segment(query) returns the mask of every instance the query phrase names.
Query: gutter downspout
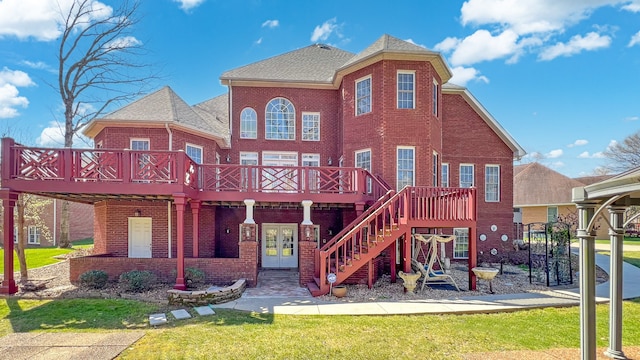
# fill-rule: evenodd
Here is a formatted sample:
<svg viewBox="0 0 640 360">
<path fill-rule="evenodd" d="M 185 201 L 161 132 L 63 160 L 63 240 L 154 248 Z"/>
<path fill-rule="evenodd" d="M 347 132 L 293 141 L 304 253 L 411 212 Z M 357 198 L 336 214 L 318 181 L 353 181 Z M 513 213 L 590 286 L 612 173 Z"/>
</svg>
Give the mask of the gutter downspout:
<svg viewBox="0 0 640 360">
<path fill-rule="evenodd" d="M 229 109 L 228 113 L 229 119 L 229 132 L 230 138 L 233 134 L 232 133 L 232 117 L 233 105 L 232 86 L 232 81 L 230 78 L 229 81 L 228 85 L 229 91 Z"/>
<path fill-rule="evenodd" d="M 57 199 L 53 199 L 53 229 L 54 227 L 53 236 L 53 246 L 56 246 L 57 238 L 57 232 L 58 228 L 57 223 Z"/>
<path fill-rule="evenodd" d="M 172 151 L 172 146 L 173 134 L 170 128 L 168 123 L 165 123 L 165 127 L 168 133 L 169 138 L 168 141 L 168 150 L 171 151 Z"/>
<path fill-rule="evenodd" d="M 167 211 L 168 216 L 167 221 L 167 226 L 168 234 L 167 232 L 168 240 L 168 258 L 172 258 L 172 229 L 171 214 L 172 216 L 171 209 L 171 200 L 166 203 L 168 204 Z M 168 150 L 172 152 L 172 146 L 173 134 L 170 128 L 168 123 L 165 123 L 165 128 L 168 133 Z"/>
</svg>

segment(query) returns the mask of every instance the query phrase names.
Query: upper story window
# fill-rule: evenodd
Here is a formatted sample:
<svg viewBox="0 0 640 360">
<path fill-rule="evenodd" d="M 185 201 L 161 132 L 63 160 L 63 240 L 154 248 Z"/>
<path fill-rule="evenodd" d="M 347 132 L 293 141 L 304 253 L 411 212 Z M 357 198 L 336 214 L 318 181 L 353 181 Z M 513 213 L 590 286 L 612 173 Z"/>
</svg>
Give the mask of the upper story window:
<svg viewBox="0 0 640 360">
<path fill-rule="evenodd" d="M 500 201 L 500 169 L 499 165 L 485 165 L 485 202 L 496 202 Z"/>
<path fill-rule="evenodd" d="M 433 83 L 433 90 L 432 88 L 433 94 L 433 102 L 432 106 L 433 110 L 433 115 L 438 116 L 438 102 L 439 94 L 438 96 L 439 90 L 439 85 L 438 83 L 434 78 Z"/>
<path fill-rule="evenodd" d="M 356 115 L 359 115 L 371 112 L 371 75 L 356 81 Z"/>
<path fill-rule="evenodd" d="M 433 161 L 432 167 L 433 185 L 434 187 L 438 186 L 438 168 L 439 170 L 438 161 L 438 157 L 439 159 L 438 153 L 434 151 L 432 157 L 432 163 Z"/>
<path fill-rule="evenodd" d="M 370 172 L 372 171 L 371 164 L 371 152 L 370 148 L 365 150 L 360 150 L 355 152 L 355 166 L 366 170 Z M 367 177 L 367 192 L 370 193 L 372 192 L 372 179 Z"/>
<path fill-rule="evenodd" d="M 199 164 L 203 164 L 203 149 L 201 146 L 193 145 L 188 143 L 186 144 L 186 148 L 185 150 L 187 155 L 194 161 Z"/>
<path fill-rule="evenodd" d="M 320 113 L 306 113 L 302 112 L 302 141 L 320 141 Z"/>
<path fill-rule="evenodd" d="M 460 185 L 458 185 L 462 188 L 469 188 L 474 186 L 474 165 L 470 164 L 461 164 L 460 167 L 460 180 L 459 178 Z"/>
<path fill-rule="evenodd" d="M 397 147 L 397 190 L 399 191 L 406 186 L 414 186 L 415 162 L 415 149 L 412 147 Z"/>
<path fill-rule="evenodd" d="M 241 118 L 240 123 L 240 138 L 253 139 L 257 138 L 257 114 L 255 110 L 251 108 L 246 108 L 242 110 L 240 118 Z"/>
<path fill-rule="evenodd" d="M 149 150 L 150 146 L 150 142 L 149 139 L 131 139 L 130 142 L 130 149 L 133 150 L 142 151 Z"/>
<path fill-rule="evenodd" d="M 448 187 L 450 186 L 449 181 L 449 164 L 447 163 L 442 163 L 441 168 L 441 186 L 444 187 Z"/>
<path fill-rule="evenodd" d="M 295 110 L 293 104 L 288 100 L 284 98 L 275 98 L 267 104 L 265 115 L 265 138 L 273 140 L 295 140 Z"/>
<path fill-rule="evenodd" d="M 398 109 L 414 109 L 415 91 L 415 73 L 412 71 L 398 71 L 397 76 L 397 105 Z"/>
</svg>

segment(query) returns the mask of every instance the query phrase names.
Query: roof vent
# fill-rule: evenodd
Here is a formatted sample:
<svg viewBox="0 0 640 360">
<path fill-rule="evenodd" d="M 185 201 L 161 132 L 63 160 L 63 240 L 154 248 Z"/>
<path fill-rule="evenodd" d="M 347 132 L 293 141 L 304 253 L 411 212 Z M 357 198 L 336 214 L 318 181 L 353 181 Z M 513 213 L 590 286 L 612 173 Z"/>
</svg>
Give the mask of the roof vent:
<svg viewBox="0 0 640 360">
<path fill-rule="evenodd" d="M 319 44 L 315 44 L 316 46 L 317 47 L 321 49 L 329 50 L 331 49 L 328 45 L 317 43 Z"/>
</svg>

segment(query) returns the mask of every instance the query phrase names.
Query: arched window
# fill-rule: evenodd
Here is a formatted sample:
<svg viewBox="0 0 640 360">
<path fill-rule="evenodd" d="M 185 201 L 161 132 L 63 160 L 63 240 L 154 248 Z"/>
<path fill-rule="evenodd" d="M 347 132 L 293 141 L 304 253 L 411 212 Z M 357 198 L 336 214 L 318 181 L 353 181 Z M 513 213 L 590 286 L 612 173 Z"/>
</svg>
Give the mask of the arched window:
<svg viewBox="0 0 640 360">
<path fill-rule="evenodd" d="M 240 123 L 240 138 L 254 139 L 257 138 L 257 114 L 255 110 L 251 108 L 246 108 L 242 110 L 240 117 L 241 118 Z"/>
<path fill-rule="evenodd" d="M 292 103 L 288 100 L 283 98 L 274 98 L 267 104 L 265 114 L 265 139 L 282 140 L 295 140 L 295 110 Z"/>
</svg>

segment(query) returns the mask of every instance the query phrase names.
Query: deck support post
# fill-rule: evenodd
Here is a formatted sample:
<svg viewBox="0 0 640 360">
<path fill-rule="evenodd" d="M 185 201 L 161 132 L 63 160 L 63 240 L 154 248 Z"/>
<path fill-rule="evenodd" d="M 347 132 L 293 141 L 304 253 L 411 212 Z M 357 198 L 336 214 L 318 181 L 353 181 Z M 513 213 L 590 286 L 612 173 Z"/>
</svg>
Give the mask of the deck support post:
<svg viewBox="0 0 640 360">
<path fill-rule="evenodd" d="M 187 201 L 186 193 L 178 193 L 173 195 L 175 205 L 176 203 L 177 222 L 177 273 L 176 284 L 174 285 L 174 289 L 181 290 L 186 290 L 185 276 L 184 231 L 184 214 Z"/>
<path fill-rule="evenodd" d="M 391 268 L 390 281 L 391 283 L 395 283 L 397 280 L 397 252 L 396 250 L 398 245 L 398 241 L 394 241 L 394 246 L 390 247 L 389 246 L 390 252 L 390 270 Z"/>
<path fill-rule="evenodd" d="M 192 223 L 193 223 L 192 227 L 193 235 L 193 258 L 199 258 L 199 213 L 201 206 L 201 200 L 190 200 L 190 205 L 192 212 Z"/>
<path fill-rule="evenodd" d="M 627 359 L 622 350 L 622 304 L 623 296 L 622 292 L 623 284 L 623 252 L 624 230 L 624 214 L 627 207 L 619 206 L 609 206 L 608 209 L 610 216 L 610 225 L 609 232 L 611 243 L 610 270 L 610 313 L 609 328 L 609 348 L 603 353 L 607 356 L 614 359 Z"/>
<path fill-rule="evenodd" d="M 577 202 L 578 216 L 578 221 L 577 236 L 579 240 L 579 264 L 580 298 L 580 329 L 581 351 L 581 359 L 586 360 L 592 360 L 596 359 L 596 319 L 595 286 L 595 237 L 593 231 L 588 229 L 588 226 L 595 214 L 596 204 L 584 202 Z"/>
<path fill-rule="evenodd" d="M 253 207 L 255 204 L 255 200 L 253 199 L 246 199 L 245 198 L 244 203 L 246 206 L 246 217 L 243 223 L 246 224 L 255 224 L 255 220 L 253 218 Z"/>
<path fill-rule="evenodd" d="M 18 194 L 10 191 L 9 189 L 0 189 L 0 196 L 2 200 L 4 208 L 3 220 L 4 222 L 3 226 L 4 256 L 4 279 L 0 288 L 0 294 L 5 294 L 9 295 L 14 294 L 18 291 L 13 274 L 14 260 L 14 210 L 18 198 Z"/>
</svg>

